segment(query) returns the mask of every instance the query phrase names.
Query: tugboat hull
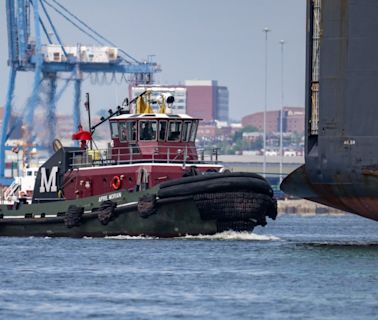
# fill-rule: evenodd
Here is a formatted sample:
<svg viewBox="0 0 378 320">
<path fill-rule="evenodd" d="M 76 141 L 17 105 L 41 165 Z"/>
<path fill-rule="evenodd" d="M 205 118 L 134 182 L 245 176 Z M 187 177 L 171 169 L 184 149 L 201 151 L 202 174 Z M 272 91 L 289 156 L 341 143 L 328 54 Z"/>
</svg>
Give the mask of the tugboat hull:
<svg viewBox="0 0 378 320">
<path fill-rule="evenodd" d="M 5 206 L 0 207 L 0 236 L 97 237 L 124 235 L 136 236 L 140 235 L 158 237 L 176 237 L 188 235 L 213 234 L 227 230 L 244 231 L 252 231 L 256 225 L 265 225 L 267 216 L 275 220 L 277 213 L 276 201 L 272 197 L 271 189 L 264 179 L 238 174 L 216 174 L 207 176 L 182 178 L 145 191 L 137 192 L 120 191 L 97 196 L 74 200 L 57 201 L 39 204 L 22 205 L 17 209 L 10 209 Z"/>
<path fill-rule="evenodd" d="M 80 225 L 69 228 L 65 223 L 65 217 L 31 218 L 9 218 L 0 220 L 0 236 L 13 236 L 26 237 L 30 236 L 43 237 L 101 237 L 123 235 L 137 236 L 139 235 L 159 237 L 176 237 L 188 234 L 213 234 L 217 232 L 216 223 L 213 221 L 202 221 L 193 201 L 187 200 L 166 204 L 159 209 L 156 214 L 148 218 L 142 218 L 138 212 L 136 203 L 129 206 L 121 207 L 115 210 L 116 217 L 106 225 L 101 224 L 98 218 L 98 214 L 95 212 L 84 213 L 81 218 Z"/>
</svg>

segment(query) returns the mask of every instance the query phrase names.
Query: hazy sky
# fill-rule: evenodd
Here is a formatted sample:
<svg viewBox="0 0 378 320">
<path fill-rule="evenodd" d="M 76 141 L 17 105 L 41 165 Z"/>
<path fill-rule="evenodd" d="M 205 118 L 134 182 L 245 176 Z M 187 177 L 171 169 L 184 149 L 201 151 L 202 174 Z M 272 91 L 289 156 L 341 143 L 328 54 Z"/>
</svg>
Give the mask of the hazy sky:
<svg viewBox="0 0 378 320">
<path fill-rule="evenodd" d="M 279 40 L 285 39 L 285 105 L 296 106 L 303 106 L 304 102 L 305 23 L 305 0 L 95 0 L 60 0 L 60 2 L 99 32 L 138 59 L 142 59 L 151 54 L 157 55 L 155 59 L 161 66 L 163 70 L 156 78 L 160 84 L 174 84 L 190 79 L 212 79 L 229 88 L 230 98 L 230 117 L 236 120 L 247 114 L 264 109 L 264 76 L 265 38 L 262 30 L 266 26 L 273 30 L 269 34 L 269 41 L 268 109 L 278 109 L 281 101 L 280 68 L 281 61 Z M 93 108 L 110 108 L 127 96 L 127 85 L 92 86 L 88 79 L 83 86 L 83 92 L 90 92 Z M 0 34 L 2 39 L 0 49 L 0 104 L 4 105 L 8 73 L 7 63 L 8 55 L 6 37 L 5 0 L 0 0 Z M 83 35 L 62 18 L 52 14 L 56 26 L 65 44 L 69 45 L 79 42 L 83 44 L 95 44 L 92 40 Z M 21 109 L 31 91 L 31 74 L 19 73 L 17 82 L 15 106 Z M 66 113 L 72 109 L 72 91 L 68 90 L 58 105 L 59 112 Z"/>
</svg>

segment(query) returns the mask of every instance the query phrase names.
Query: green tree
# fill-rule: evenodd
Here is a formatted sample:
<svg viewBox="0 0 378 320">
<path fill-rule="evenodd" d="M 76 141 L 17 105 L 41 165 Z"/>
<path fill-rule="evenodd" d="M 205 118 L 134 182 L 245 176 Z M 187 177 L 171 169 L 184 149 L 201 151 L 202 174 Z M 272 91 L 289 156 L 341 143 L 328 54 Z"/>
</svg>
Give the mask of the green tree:
<svg viewBox="0 0 378 320">
<path fill-rule="evenodd" d="M 260 131 L 257 127 L 250 125 L 243 127 L 241 130 L 242 133 L 247 132 L 260 132 Z"/>
</svg>

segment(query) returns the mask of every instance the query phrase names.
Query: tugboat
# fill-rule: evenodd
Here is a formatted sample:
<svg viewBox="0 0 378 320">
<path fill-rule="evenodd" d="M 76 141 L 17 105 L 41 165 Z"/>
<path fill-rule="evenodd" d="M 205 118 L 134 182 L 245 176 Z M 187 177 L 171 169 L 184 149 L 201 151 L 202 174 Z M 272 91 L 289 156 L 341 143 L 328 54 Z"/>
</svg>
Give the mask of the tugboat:
<svg viewBox="0 0 378 320">
<path fill-rule="evenodd" d="M 110 110 L 108 116 L 92 127 L 90 119 L 89 96 L 86 103 L 89 119 L 89 131 L 84 131 L 82 127 L 73 135 L 73 139 L 81 141 L 78 147 L 65 147 L 56 139 L 53 144 L 55 153 L 39 168 L 35 178 L 34 190 L 28 199 L 22 196 L 10 197 L 14 202 L 0 205 L 0 236 L 99 237 L 122 235 L 138 236 L 173 237 L 203 234 L 213 234 L 227 230 L 252 231 L 256 225 L 266 226 L 266 216 L 274 220 L 277 215 L 277 206 L 271 187 L 262 176 L 252 173 L 232 173 L 219 163 L 217 149 L 212 150 L 208 156 L 203 150 L 196 150 L 195 141 L 199 118 L 168 113 L 175 100 L 172 96 L 157 102 L 146 101 L 147 91 L 131 101 L 127 101 L 114 112 Z M 111 140 L 105 150 L 94 148 L 93 134 L 96 128 L 105 123 L 110 123 Z M 151 106 L 154 102 L 160 108 L 155 112 Z"/>
</svg>

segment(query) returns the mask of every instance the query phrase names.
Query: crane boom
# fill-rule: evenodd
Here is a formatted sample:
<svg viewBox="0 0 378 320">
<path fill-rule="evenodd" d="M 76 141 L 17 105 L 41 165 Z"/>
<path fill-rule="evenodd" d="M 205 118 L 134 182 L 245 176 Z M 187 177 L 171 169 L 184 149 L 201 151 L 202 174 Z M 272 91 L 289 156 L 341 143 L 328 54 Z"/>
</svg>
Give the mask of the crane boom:
<svg viewBox="0 0 378 320">
<path fill-rule="evenodd" d="M 6 0 L 7 29 L 8 37 L 8 64 L 10 69 L 7 94 L 3 117 L 3 127 L 1 132 L 0 151 L 0 180 L 4 175 L 6 142 L 12 130 L 9 126 L 13 98 L 15 89 L 17 71 L 34 72 L 34 81 L 31 93 L 23 110 L 25 134 L 27 145 L 31 145 L 36 134 L 33 130 L 33 120 L 35 109 L 41 105 L 48 110 L 44 113 L 48 116 L 49 141 L 56 137 L 54 128 L 56 120 L 55 110 L 57 101 L 67 86 L 58 91 L 58 81 L 60 73 L 68 73 L 74 85 L 73 127 L 75 132 L 80 121 L 81 86 L 84 74 L 100 73 L 111 74 L 114 81 L 114 74 L 122 74 L 122 79 L 126 79 L 125 74 L 131 74 L 131 82 L 136 83 L 152 83 L 154 73 L 161 71 L 159 65 L 150 61 L 140 61 L 132 56 L 96 31 L 56 0 Z M 86 46 L 82 45 L 66 46 L 59 35 L 48 10 L 52 10 L 100 45 L 98 46 Z M 47 92 L 47 98 L 44 104 L 40 95 L 41 91 Z M 47 44 L 42 41 L 45 37 Z M 58 43 L 53 43 L 55 38 Z M 33 21 L 33 28 L 30 27 Z"/>
</svg>

